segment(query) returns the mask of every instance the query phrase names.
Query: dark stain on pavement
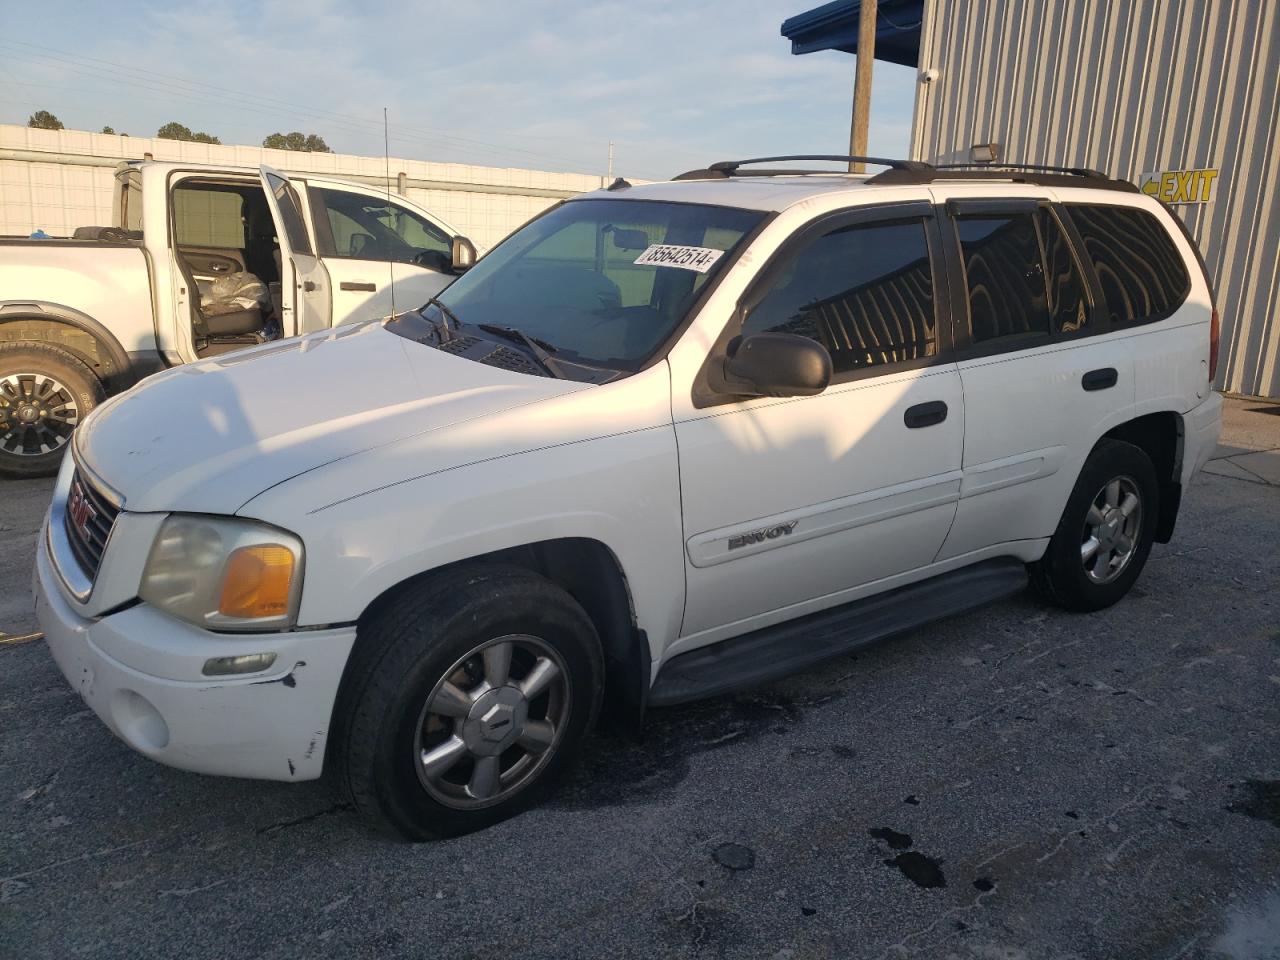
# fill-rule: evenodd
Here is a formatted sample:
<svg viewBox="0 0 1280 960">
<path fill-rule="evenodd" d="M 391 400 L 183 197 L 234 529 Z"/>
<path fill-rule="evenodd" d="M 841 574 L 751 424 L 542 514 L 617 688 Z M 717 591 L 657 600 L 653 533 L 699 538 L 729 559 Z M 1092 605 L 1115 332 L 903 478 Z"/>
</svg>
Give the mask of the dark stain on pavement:
<svg viewBox="0 0 1280 960">
<path fill-rule="evenodd" d="M 1227 809 L 1232 812 L 1241 813 L 1252 818 L 1269 822 L 1275 826 L 1280 827 L 1280 780 L 1255 780 L 1251 779 L 1244 782 L 1244 796 L 1239 800 L 1228 805 Z"/>
<path fill-rule="evenodd" d="M 915 851 L 908 851 L 883 861 L 884 865 L 895 866 L 909 879 L 921 888 L 944 888 L 947 884 L 941 868 L 942 860 L 936 860 Z"/>
<path fill-rule="evenodd" d="M 755 864 L 755 852 L 751 848 L 735 843 L 725 843 L 718 846 L 713 852 L 713 857 L 717 863 L 732 871 L 743 871 L 752 869 Z"/>
<path fill-rule="evenodd" d="M 884 842 L 893 850 L 908 850 L 912 845 L 912 839 L 909 835 L 895 831 L 887 827 L 879 827 L 868 830 L 870 836 Z"/>
</svg>

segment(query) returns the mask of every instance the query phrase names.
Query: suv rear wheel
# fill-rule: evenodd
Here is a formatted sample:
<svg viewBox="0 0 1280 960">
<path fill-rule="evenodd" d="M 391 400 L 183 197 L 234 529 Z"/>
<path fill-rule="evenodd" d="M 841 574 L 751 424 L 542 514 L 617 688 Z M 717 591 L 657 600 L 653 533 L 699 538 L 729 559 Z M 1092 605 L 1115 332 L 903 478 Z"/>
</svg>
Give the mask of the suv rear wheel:
<svg viewBox="0 0 1280 960">
<path fill-rule="evenodd" d="M 573 598 L 553 583 L 524 569 L 494 565 L 463 568 L 409 587 L 361 625 L 335 713 L 334 759 L 342 786 L 356 808 L 382 828 L 414 841 L 451 836 L 478 830 L 520 812 L 544 797 L 575 761 L 596 717 L 604 684 L 600 643 L 590 619 Z"/>
<path fill-rule="evenodd" d="M 1040 592 L 1069 610 L 1094 611 L 1114 604 L 1127 593 L 1145 564 L 1152 545 L 1157 522 L 1159 488 L 1153 463 L 1140 447 L 1106 437 L 1098 443 L 1086 461 L 1044 557 L 1031 567 L 1032 581 Z"/>
<path fill-rule="evenodd" d="M 104 393 L 101 383 L 84 363 L 65 351 L 51 345 L 36 343 L 0 344 L 0 477 L 28 478 L 55 474 L 76 425 L 103 399 Z"/>
</svg>

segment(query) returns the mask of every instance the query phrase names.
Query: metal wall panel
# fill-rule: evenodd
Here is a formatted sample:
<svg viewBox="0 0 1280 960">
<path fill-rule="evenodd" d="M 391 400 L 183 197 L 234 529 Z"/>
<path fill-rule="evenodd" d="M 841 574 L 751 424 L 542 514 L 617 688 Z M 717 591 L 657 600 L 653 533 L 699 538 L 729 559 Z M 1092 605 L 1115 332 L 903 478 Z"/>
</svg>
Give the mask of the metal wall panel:
<svg viewBox="0 0 1280 960">
<path fill-rule="evenodd" d="M 1280 398 L 1280 115 L 1280 3 L 1271 0 L 1033 0 L 929 0 L 923 27 L 919 68 L 939 70 L 938 80 L 918 86 L 912 141 L 912 157 L 930 161 L 967 160 L 973 143 L 1000 142 L 1002 160 L 1090 166 L 1136 182 L 1140 173 L 1153 170 L 1219 168 L 1215 196 L 1209 203 L 1175 205 L 1206 257 L 1223 323 L 1222 360 L 1218 386 L 1232 392 Z"/>
</svg>

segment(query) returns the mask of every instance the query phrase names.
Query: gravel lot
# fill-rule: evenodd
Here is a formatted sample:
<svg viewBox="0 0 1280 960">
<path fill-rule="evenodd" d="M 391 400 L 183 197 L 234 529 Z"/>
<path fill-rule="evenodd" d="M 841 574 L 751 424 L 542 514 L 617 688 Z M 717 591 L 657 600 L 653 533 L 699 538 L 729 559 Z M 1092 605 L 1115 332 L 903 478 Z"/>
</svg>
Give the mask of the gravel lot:
<svg viewBox="0 0 1280 960">
<path fill-rule="evenodd" d="M 651 957 L 1107 958 L 1280 957 L 1280 487 L 1266 482 L 1275 461 L 1252 454 L 1280 447 L 1280 420 L 1260 405 L 1233 402 L 1222 464 L 1190 490 L 1173 544 L 1158 547 L 1131 598 L 1097 616 L 1067 616 L 1025 595 L 759 690 L 654 714 L 642 743 L 598 734 L 583 768 L 551 804 L 478 835 L 433 845 L 403 846 L 373 835 L 320 784 L 289 785 L 208 778 L 166 769 L 139 757 L 111 737 L 62 678 L 41 642 L 0 648 L 0 957 Z M 49 494 L 49 482 L 0 482 L 0 630 L 16 636 L 35 629 L 27 587 L 35 534 Z"/>
</svg>

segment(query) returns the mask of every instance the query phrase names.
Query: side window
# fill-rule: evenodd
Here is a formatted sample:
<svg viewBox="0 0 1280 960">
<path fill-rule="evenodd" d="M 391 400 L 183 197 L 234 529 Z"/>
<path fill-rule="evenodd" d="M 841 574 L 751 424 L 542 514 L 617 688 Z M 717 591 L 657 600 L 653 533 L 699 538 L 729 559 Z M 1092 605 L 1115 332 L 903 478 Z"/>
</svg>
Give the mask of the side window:
<svg viewBox="0 0 1280 960">
<path fill-rule="evenodd" d="M 1070 217 L 1084 240 L 1085 254 L 1093 264 L 1101 285 L 1107 311 L 1113 326 L 1158 320 L 1170 315 L 1186 298 L 1190 290 L 1190 279 L 1181 255 L 1162 224 L 1148 212 L 1130 207 L 1091 205 L 1069 205 Z"/>
<path fill-rule="evenodd" d="M 242 214 L 243 200 L 239 193 L 229 190 L 195 187 L 177 187 L 173 192 L 173 212 L 178 246 L 243 249 L 245 245 L 245 232 Z"/>
<path fill-rule="evenodd" d="M 959 215 L 955 222 L 961 248 L 968 294 L 971 335 L 975 343 L 1048 335 L 1050 328 L 1050 315 L 1043 264 L 1034 212 L 1005 214 Z"/>
<path fill-rule="evenodd" d="M 1066 235 L 1053 213 L 1042 207 L 1038 214 L 1044 249 L 1049 312 L 1051 317 L 1052 331 L 1056 334 L 1073 334 L 1084 330 L 1088 327 L 1089 306 L 1079 265 L 1071 251 Z"/>
<path fill-rule="evenodd" d="M 266 179 L 279 207 L 290 246 L 293 252 L 308 255 L 312 253 L 311 244 L 301 214 L 301 205 L 297 192 L 288 181 L 268 173 Z"/>
<path fill-rule="evenodd" d="M 439 227 L 412 211 L 392 202 L 342 190 L 321 188 L 311 190 L 310 195 L 320 201 L 330 229 L 332 244 L 325 238 L 322 255 L 386 261 L 411 262 L 430 250 L 447 258 L 451 255 L 452 238 Z"/>
<path fill-rule="evenodd" d="M 820 342 L 831 354 L 835 375 L 879 365 L 936 356 L 937 344 L 933 280 L 924 222 L 919 220 L 846 226 L 818 237 L 796 252 L 743 320 L 742 337 L 768 331 L 800 334 Z"/>
</svg>

